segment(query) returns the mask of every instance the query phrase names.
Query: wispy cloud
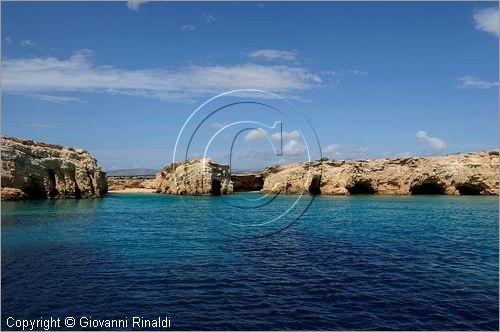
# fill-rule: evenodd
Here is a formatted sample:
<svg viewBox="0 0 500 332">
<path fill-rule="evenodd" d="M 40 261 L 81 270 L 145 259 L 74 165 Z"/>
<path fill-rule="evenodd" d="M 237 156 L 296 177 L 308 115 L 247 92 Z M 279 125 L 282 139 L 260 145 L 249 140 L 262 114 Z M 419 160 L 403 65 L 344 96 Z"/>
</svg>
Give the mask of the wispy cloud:
<svg viewBox="0 0 500 332">
<path fill-rule="evenodd" d="M 473 76 L 469 75 L 468 75 L 458 79 L 458 87 L 461 88 L 473 88 L 486 89 L 494 87 L 497 87 L 499 83 L 497 82 L 493 82 L 482 80 Z"/>
<path fill-rule="evenodd" d="M 340 145 L 336 144 L 331 144 L 323 148 L 323 152 L 325 153 L 332 154 L 339 153 L 340 151 Z"/>
<path fill-rule="evenodd" d="M 182 31 L 187 32 L 193 31 L 197 28 L 193 25 L 187 24 L 189 25 L 183 25 L 181 28 Z"/>
<path fill-rule="evenodd" d="M 331 144 L 322 148 L 322 151 L 325 156 L 340 159 L 368 158 L 369 149 L 365 147 L 361 146 L 342 145 L 338 144 Z"/>
<path fill-rule="evenodd" d="M 210 124 L 210 127 L 213 128 L 218 129 L 222 128 L 228 124 L 225 122 L 214 122 Z"/>
<path fill-rule="evenodd" d="M 127 7 L 131 10 L 137 11 L 141 5 L 146 3 L 150 1 L 148 0 L 128 0 L 127 3 Z"/>
<path fill-rule="evenodd" d="M 28 97 L 42 101 L 60 104 L 65 104 L 69 102 L 76 102 L 81 100 L 77 97 L 65 96 L 51 95 L 41 94 L 26 94 Z"/>
<path fill-rule="evenodd" d="M 419 131 L 419 132 L 415 134 L 415 135 L 419 141 L 428 145 L 432 150 L 436 151 L 440 151 L 446 148 L 446 144 L 443 140 L 436 137 L 430 137 L 426 131 Z"/>
<path fill-rule="evenodd" d="M 287 51 L 271 49 L 262 49 L 260 50 L 256 50 L 248 54 L 248 57 L 253 58 L 260 58 L 268 60 L 287 60 L 289 61 L 298 59 L 297 58 L 297 52 L 295 51 Z"/>
<path fill-rule="evenodd" d="M 473 19 L 477 30 L 486 32 L 498 37 L 499 35 L 499 12 L 498 8 L 490 7 L 492 8 L 485 8 L 478 10 L 473 13 Z"/>
<path fill-rule="evenodd" d="M 356 76 L 363 76 L 367 75 L 367 72 L 356 69 L 348 69 L 344 71 L 347 75 Z"/>
<path fill-rule="evenodd" d="M 5 41 L 10 44 L 11 42 L 12 44 L 13 40 L 11 37 L 7 36 L 6 38 L 5 36 Z"/>
<path fill-rule="evenodd" d="M 301 67 L 294 67 L 282 65 L 276 66 L 267 66 L 249 63 L 226 66 L 192 66 L 169 70 L 163 69 L 149 69 L 137 70 L 121 69 L 110 66 L 97 66 L 91 60 L 92 51 L 87 50 L 79 50 L 68 59 L 59 59 L 51 57 L 8 59 L 2 61 L 3 70 L 2 83 L 5 92 L 16 93 L 37 93 L 50 94 L 56 92 L 98 92 L 114 95 L 118 94 L 154 98 L 166 101 L 191 101 L 199 97 L 241 88 L 266 90 L 271 92 L 291 94 L 321 86 L 322 81 L 320 76 Z"/>
<path fill-rule="evenodd" d="M 209 13 L 203 13 L 201 17 L 201 19 L 204 23 L 209 24 L 214 23 L 217 19 L 216 17 Z"/>
<path fill-rule="evenodd" d="M 25 39 L 20 41 L 20 45 L 24 47 L 33 47 L 37 44 L 36 43 L 29 39 Z"/>
<path fill-rule="evenodd" d="M 322 72 L 322 74 L 330 76 L 363 76 L 367 75 L 367 72 L 361 70 L 355 69 L 344 69 L 340 70 L 326 70 Z"/>
</svg>

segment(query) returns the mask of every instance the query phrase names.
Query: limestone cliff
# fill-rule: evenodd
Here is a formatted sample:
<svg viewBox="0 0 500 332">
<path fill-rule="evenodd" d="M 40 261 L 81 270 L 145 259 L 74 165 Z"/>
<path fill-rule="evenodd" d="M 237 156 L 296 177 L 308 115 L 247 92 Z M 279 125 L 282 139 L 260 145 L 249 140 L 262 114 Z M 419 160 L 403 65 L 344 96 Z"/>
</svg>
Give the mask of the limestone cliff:
<svg viewBox="0 0 500 332">
<path fill-rule="evenodd" d="M 2 188 L 2 199 L 47 198 L 89 198 L 98 197 L 107 192 L 107 186 L 105 174 L 98 165 L 96 160 L 85 150 L 6 136 L 2 136 L 1 156 L 2 164 L 1 184 Z"/>
<path fill-rule="evenodd" d="M 191 160 L 179 163 L 173 163 L 162 168 L 156 177 L 154 184 L 156 187 L 156 192 L 181 195 L 224 195 L 233 193 L 233 183 L 230 176 L 228 165 L 222 165 L 209 160 Z"/>
<path fill-rule="evenodd" d="M 270 167 L 264 170 L 264 181 L 262 192 L 266 192 L 294 194 L 304 192 L 337 195 L 360 194 L 387 194 L 396 195 L 419 194 L 448 194 L 452 195 L 467 194 L 498 195 L 499 187 L 499 151 L 484 151 L 482 152 L 453 154 L 435 157 L 415 157 L 403 158 L 363 160 L 326 160 L 314 162 L 309 164 L 303 163 Z"/>
</svg>

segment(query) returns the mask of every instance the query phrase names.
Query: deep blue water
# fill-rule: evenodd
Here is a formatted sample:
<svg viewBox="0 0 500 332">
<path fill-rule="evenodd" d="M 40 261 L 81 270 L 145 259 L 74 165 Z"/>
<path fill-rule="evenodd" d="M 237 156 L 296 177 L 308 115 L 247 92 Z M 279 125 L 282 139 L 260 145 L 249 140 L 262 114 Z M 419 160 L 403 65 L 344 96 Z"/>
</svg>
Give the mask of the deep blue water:
<svg viewBox="0 0 500 332">
<path fill-rule="evenodd" d="M 292 226 L 272 236 L 246 239 L 236 238 L 228 225 L 228 236 L 220 233 L 220 221 L 207 216 L 208 209 L 224 211 L 222 197 L 183 197 L 149 194 L 112 194 L 100 200 L 56 200 L 17 202 L 2 202 L 2 328 L 7 329 L 6 318 L 10 316 L 21 319 L 48 317 L 85 316 L 100 319 L 116 319 L 134 316 L 149 318 L 169 315 L 172 329 L 242 329 L 249 330 L 286 329 L 303 330 L 308 329 L 499 330 L 498 240 L 499 197 L 403 196 L 317 197 L 307 212 Z M 276 198 L 277 204 L 289 205 L 295 196 Z M 254 198 L 257 194 L 238 194 L 236 198 Z M 239 217 L 233 214 L 227 217 L 230 223 Z M 251 219 L 247 214 L 241 222 Z"/>
</svg>

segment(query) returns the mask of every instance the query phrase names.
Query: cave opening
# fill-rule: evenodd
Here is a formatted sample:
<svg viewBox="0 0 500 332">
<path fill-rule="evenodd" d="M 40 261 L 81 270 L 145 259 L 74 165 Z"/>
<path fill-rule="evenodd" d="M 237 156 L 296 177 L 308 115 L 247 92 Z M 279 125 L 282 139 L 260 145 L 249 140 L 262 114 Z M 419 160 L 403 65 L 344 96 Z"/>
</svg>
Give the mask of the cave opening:
<svg viewBox="0 0 500 332">
<path fill-rule="evenodd" d="M 77 181 L 76 183 L 76 178 L 75 180 L 75 198 L 82 198 L 82 193 L 79 187 Z"/>
<path fill-rule="evenodd" d="M 460 184 L 462 185 L 457 185 L 456 187 L 460 194 L 461 195 L 480 195 L 482 190 L 483 190 L 482 186 L 478 185 L 466 184 Z"/>
<path fill-rule="evenodd" d="M 47 193 L 43 185 L 43 179 L 38 177 L 33 176 L 29 176 L 29 179 L 26 184 L 23 188 L 20 188 L 31 198 L 36 199 L 47 198 Z"/>
<path fill-rule="evenodd" d="M 235 192 L 244 192 L 259 191 L 263 189 L 264 182 L 264 178 L 262 175 L 248 174 L 231 174 L 231 179 L 233 182 L 233 188 Z"/>
<path fill-rule="evenodd" d="M 48 196 L 51 197 L 56 197 L 59 193 L 57 189 L 56 188 L 56 184 L 55 171 L 51 169 L 49 169 L 47 170 L 48 176 Z"/>
<path fill-rule="evenodd" d="M 219 180 L 213 179 L 212 180 L 211 191 L 210 193 L 215 196 L 220 196 L 221 194 L 221 182 Z"/>
<path fill-rule="evenodd" d="M 445 191 L 444 187 L 436 183 L 432 182 L 430 183 L 425 183 L 418 185 L 414 186 L 411 190 L 411 194 L 414 195 L 444 195 Z"/>
<path fill-rule="evenodd" d="M 317 175 L 312 178 L 309 188 L 309 193 L 313 195 L 317 195 L 321 194 L 320 184 L 321 182 L 321 177 L 318 175 Z"/>
<path fill-rule="evenodd" d="M 361 181 L 363 182 L 358 182 L 356 183 L 352 186 L 347 187 L 348 192 L 352 195 L 368 195 L 375 194 L 375 191 L 370 182 L 365 181 Z"/>
</svg>

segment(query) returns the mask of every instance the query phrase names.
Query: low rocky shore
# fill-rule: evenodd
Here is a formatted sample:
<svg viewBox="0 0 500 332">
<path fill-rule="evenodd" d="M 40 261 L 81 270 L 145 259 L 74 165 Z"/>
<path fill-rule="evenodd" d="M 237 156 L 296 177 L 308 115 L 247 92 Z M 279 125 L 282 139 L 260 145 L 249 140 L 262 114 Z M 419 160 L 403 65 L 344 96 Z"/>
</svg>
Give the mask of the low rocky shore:
<svg viewBox="0 0 500 332">
<path fill-rule="evenodd" d="M 324 159 L 319 161 L 273 166 L 252 173 L 230 174 L 228 165 L 223 165 L 211 160 L 193 160 L 170 164 L 162 168 L 156 176 L 106 176 L 92 156 L 85 150 L 3 136 L 2 141 L 2 199 L 57 198 L 88 198 L 99 197 L 109 191 L 114 192 L 152 192 L 179 195 L 226 195 L 244 191 L 259 191 L 265 193 L 342 195 L 369 194 L 396 195 L 427 194 L 470 195 L 499 195 L 499 154 L 497 150 L 454 154 L 432 157 L 385 158 L 366 160 L 334 160 Z"/>
<path fill-rule="evenodd" d="M 111 176 L 107 175 L 108 192 L 156 192 L 155 181 L 155 175 L 144 175 L 122 176 Z"/>
</svg>

